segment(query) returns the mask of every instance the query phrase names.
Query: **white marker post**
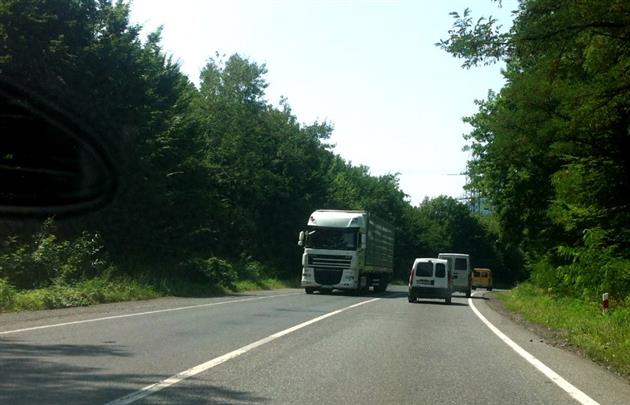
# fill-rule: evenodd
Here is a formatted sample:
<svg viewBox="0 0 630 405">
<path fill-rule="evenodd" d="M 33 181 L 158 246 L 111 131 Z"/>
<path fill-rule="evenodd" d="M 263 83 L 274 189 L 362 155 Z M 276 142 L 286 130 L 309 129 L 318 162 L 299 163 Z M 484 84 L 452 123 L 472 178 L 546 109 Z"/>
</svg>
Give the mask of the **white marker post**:
<svg viewBox="0 0 630 405">
<path fill-rule="evenodd" d="M 602 296 L 602 308 L 604 313 L 606 313 L 608 312 L 609 304 L 609 295 L 608 293 L 604 293 Z"/>
</svg>

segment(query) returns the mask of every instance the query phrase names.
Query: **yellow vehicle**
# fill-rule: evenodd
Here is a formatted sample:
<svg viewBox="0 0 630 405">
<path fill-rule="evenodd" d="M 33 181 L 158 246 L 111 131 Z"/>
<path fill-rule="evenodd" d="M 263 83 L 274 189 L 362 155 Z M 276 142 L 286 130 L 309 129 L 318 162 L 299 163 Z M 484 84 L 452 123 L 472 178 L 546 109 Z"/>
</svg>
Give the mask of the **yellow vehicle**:
<svg viewBox="0 0 630 405">
<path fill-rule="evenodd" d="M 474 268 L 472 274 L 472 288 L 475 289 L 478 287 L 485 288 L 489 291 L 491 291 L 493 287 L 493 283 L 492 272 L 489 268 Z"/>
</svg>

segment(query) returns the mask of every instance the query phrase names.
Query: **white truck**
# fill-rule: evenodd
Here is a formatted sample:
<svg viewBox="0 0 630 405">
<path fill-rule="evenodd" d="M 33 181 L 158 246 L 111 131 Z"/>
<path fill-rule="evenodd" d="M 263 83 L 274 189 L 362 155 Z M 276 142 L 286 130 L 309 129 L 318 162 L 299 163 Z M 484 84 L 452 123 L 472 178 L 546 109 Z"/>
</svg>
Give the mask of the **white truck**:
<svg viewBox="0 0 630 405">
<path fill-rule="evenodd" d="M 305 247 L 302 259 L 302 271 L 301 284 L 308 295 L 315 291 L 329 292 L 334 289 L 349 290 L 359 293 L 368 291 L 371 285 L 378 292 L 385 291 L 393 273 L 394 232 L 391 226 L 365 211 L 317 210 L 311 214 L 305 231 L 300 232 L 298 245 Z"/>
</svg>

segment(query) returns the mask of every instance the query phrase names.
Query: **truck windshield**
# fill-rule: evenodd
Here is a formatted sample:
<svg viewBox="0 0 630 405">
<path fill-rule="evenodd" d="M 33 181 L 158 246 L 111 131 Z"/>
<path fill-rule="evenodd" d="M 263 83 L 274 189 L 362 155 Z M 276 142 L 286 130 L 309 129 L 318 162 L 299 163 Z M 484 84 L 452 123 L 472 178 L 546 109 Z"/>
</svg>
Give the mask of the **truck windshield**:
<svg viewBox="0 0 630 405">
<path fill-rule="evenodd" d="M 357 250 L 358 229 L 351 229 L 345 228 L 341 229 L 329 228 L 317 228 L 313 227 L 308 229 L 308 236 L 305 247 L 319 249 L 344 250 Z"/>
</svg>

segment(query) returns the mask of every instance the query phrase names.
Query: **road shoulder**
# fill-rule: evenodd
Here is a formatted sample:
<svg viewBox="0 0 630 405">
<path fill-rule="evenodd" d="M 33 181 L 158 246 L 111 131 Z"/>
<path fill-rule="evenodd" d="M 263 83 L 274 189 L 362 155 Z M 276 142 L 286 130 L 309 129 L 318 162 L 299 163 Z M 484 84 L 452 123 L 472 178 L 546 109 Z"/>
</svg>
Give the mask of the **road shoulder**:
<svg viewBox="0 0 630 405">
<path fill-rule="evenodd" d="M 477 292 L 473 300 L 475 306 L 491 323 L 523 348 L 571 383 L 600 403 L 625 403 L 630 396 L 630 383 L 626 380 L 580 354 L 576 349 L 562 346 L 562 340 L 555 336 L 553 331 L 527 321 L 505 309 L 492 293 Z"/>
</svg>

